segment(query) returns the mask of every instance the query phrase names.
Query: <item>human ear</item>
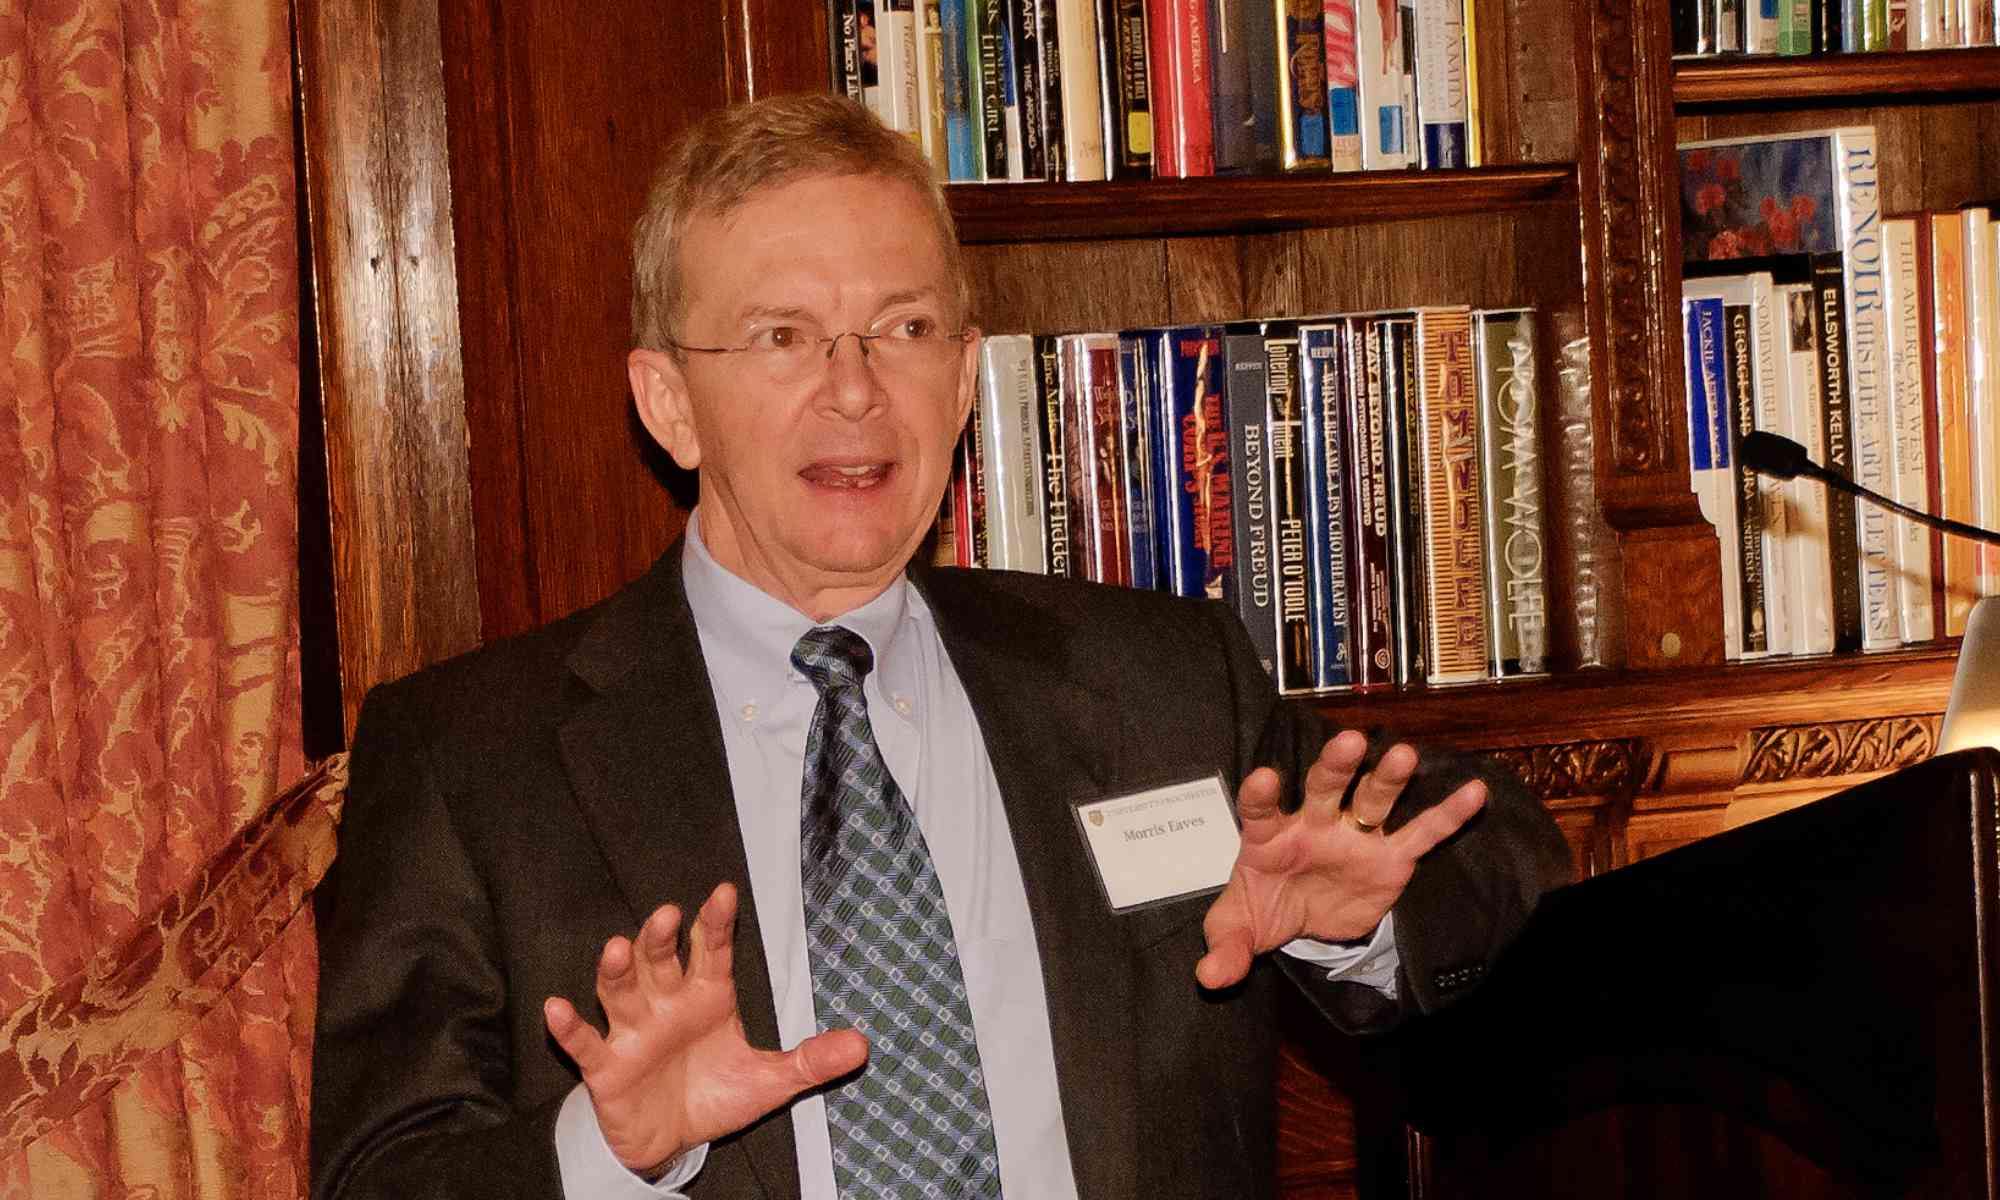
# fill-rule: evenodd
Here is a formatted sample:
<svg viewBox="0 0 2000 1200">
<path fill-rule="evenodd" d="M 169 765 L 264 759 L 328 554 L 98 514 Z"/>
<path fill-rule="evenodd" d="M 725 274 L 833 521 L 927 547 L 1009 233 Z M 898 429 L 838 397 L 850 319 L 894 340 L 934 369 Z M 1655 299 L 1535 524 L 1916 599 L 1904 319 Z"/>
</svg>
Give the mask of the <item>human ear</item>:
<svg viewBox="0 0 2000 1200">
<path fill-rule="evenodd" d="M 967 336 L 962 347 L 961 368 L 958 384 L 956 426 L 962 430 L 977 396 L 978 383 L 979 357 L 983 336 L 978 327 L 967 325 L 966 330 Z"/>
<path fill-rule="evenodd" d="M 652 438 L 685 470 L 696 471 L 702 458 L 691 398 L 682 364 L 669 352 L 635 348 L 628 354 L 628 377 L 640 420 Z"/>
</svg>

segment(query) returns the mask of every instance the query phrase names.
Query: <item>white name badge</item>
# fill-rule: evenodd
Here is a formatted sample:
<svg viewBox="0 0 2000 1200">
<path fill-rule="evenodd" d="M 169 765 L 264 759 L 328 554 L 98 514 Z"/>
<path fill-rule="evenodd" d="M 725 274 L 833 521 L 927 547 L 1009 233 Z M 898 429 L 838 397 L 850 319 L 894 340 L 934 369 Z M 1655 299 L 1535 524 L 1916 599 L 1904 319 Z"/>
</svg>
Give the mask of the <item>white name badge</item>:
<svg viewBox="0 0 2000 1200">
<path fill-rule="evenodd" d="M 1220 890 L 1228 881 L 1239 851 L 1240 834 L 1226 787 L 1219 774 L 1078 805 L 1074 811 L 1112 911 L 1123 912 L 1153 904 Z"/>
</svg>

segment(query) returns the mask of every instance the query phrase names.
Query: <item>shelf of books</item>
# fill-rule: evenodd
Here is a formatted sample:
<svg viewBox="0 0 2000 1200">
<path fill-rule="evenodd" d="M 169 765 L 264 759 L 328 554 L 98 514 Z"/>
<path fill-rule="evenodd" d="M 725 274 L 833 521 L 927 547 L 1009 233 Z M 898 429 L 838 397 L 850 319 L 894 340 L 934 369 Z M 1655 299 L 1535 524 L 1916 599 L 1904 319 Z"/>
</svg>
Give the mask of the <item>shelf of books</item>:
<svg viewBox="0 0 2000 1200">
<path fill-rule="evenodd" d="M 1316 697 L 1312 702 L 1334 728 L 1383 728 L 1400 735 L 1481 750 L 1631 736 L 1639 728 L 1656 737 L 1726 726 L 1742 728 L 1782 727 L 1937 711 L 1949 689 L 1958 651 L 1954 641 L 1879 653 L 1785 658 L 1656 672 L 1587 670 L 1537 678 L 1402 690 L 1353 691 Z"/>
<path fill-rule="evenodd" d="M 1797 56 L 1724 56 L 1676 62 L 1674 77 L 1674 102 L 1683 106 L 1787 103 L 1849 99 L 1895 100 L 2000 92 L 2000 47 L 1979 47 Z"/>
<path fill-rule="evenodd" d="M 1568 164 L 1476 168 L 1434 172 L 1398 171 L 1065 183 L 954 184 L 946 189 L 962 241 L 971 244 L 1075 239 L 1231 234 L 1317 228 L 1395 219 L 1413 219 L 1504 211 L 1575 199 L 1575 170 Z"/>
</svg>

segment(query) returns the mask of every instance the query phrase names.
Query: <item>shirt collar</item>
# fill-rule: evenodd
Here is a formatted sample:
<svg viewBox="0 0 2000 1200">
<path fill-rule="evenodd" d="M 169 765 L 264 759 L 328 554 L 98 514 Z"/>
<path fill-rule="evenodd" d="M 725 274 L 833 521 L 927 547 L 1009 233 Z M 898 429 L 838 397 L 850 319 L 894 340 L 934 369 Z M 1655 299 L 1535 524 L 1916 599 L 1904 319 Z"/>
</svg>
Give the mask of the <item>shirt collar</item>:
<svg viewBox="0 0 2000 1200">
<path fill-rule="evenodd" d="M 795 681 L 804 682 L 791 665 L 791 653 L 800 637 L 817 625 L 810 618 L 723 567 L 710 554 L 700 534 L 699 508 L 690 516 L 683 551 L 683 575 L 688 602 L 698 630 L 712 683 L 730 709 L 776 698 Z M 919 657 L 906 628 L 927 616 L 906 576 L 900 576 L 882 594 L 863 605 L 826 622 L 849 629 L 867 640 L 876 661 L 871 676 L 883 694 L 893 697 L 914 697 Z"/>
</svg>

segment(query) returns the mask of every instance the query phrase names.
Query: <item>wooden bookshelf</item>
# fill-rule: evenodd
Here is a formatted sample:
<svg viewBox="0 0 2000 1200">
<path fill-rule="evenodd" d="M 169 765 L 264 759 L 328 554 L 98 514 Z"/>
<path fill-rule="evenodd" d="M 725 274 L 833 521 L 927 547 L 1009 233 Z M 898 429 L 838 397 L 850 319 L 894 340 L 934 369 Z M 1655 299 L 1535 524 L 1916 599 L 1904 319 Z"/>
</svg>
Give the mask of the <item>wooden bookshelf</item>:
<svg viewBox="0 0 2000 1200">
<path fill-rule="evenodd" d="M 1310 700 L 1335 727 L 1386 727 L 1401 735 L 1484 749 L 1625 737 L 1642 728 L 1651 738 L 1726 728 L 1747 729 L 1858 720 L 1890 714 L 1936 713 L 1946 705 L 1958 651 L 1956 640 L 1876 653 L 1785 658 L 1660 671 L 1591 670 L 1549 677 L 1320 697 Z"/>
<path fill-rule="evenodd" d="M 1554 202 L 1575 202 L 1576 170 L 1568 163 L 1445 171 L 1396 171 L 1306 175 L 1070 183 L 958 184 L 946 188 L 962 243 L 993 244 L 1061 240 L 1235 234 L 1296 230 L 1522 209 Z"/>
<path fill-rule="evenodd" d="M 1846 100 L 1881 102 L 2000 92 L 2000 46 L 1959 49 L 1786 57 L 1730 58 L 1676 63 L 1672 90 L 1677 106 L 1735 105 L 1777 105 L 1804 102 Z"/>
</svg>

